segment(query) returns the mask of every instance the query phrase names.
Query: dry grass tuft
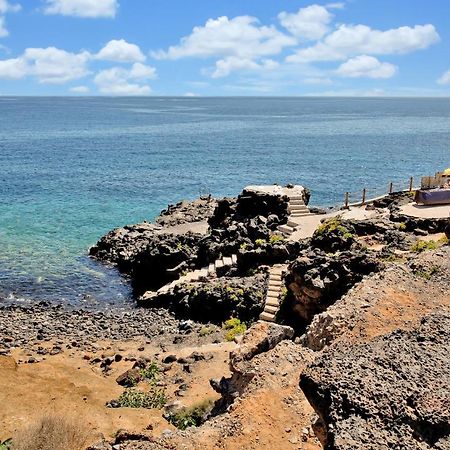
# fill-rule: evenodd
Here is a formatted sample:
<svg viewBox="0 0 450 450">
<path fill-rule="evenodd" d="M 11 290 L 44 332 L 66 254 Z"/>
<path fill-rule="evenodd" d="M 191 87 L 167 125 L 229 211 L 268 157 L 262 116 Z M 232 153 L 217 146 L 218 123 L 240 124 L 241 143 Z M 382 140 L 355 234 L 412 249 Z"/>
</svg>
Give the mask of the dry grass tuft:
<svg viewBox="0 0 450 450">
<path fill-rule="evenodd" d="M 13 442 L 11 450 L 85 450 L 90 442 L 91 434 L 86 428 L 85 424 L 75 420 L 60 416 L 53 415 L 49 415 L 43 417 L 39 422 L 29 426 L 16 434 L 13 438 Z"/>
</svg>

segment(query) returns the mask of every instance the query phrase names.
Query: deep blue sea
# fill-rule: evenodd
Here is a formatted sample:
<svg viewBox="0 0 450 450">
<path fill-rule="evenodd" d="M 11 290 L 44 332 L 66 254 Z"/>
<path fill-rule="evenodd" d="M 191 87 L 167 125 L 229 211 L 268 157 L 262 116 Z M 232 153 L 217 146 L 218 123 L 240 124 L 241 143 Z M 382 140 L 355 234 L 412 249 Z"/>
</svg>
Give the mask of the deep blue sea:
<svg viewBox="0 0 450 450">
<path fill-rule="evenodd" d="M 248 184 L 299 183 L 312 189 L 311 204 L 326 205 L 340 203 L 346 190 L 356 191 L 365 186 L 384 187 L 390 180 L 405 186 L 409 177 L 431 174 L 450 165 L 450 99 L 321 98 L 28 98 L 0 97 L 0 297 L 23 301 L 49 300 L 89 306 L 124 305 L 130 302 L 129 286 L 113 271 L 87 258 L 87 249 L 111 228 L 154 218 L 167 204 L 208 192 L 215 196 L 236 195 Z"/>
</svg>

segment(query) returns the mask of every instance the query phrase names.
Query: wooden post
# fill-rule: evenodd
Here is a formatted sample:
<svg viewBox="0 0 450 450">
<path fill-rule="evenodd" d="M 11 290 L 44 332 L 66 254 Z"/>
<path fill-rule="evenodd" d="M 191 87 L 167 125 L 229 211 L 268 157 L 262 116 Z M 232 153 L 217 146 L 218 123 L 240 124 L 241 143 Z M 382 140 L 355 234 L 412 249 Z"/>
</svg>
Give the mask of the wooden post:
<svg viewBox="0 0 450 450">
<path fill-rule="evenodd" d="M 365 205 L 366 197 L 366 188 L 363 188 L 362 199 L 362 205 Z"/>
<path fill-rule="evenodd" d="M 413 177 L 410 177 L 409 188 L 409 192 L 412 192 L 413 188 Z"/>
<path fill-rule="evenodd" d="M 389 187 L 389 194 L 392 194 L 393 190 L 393 182 L 390 182 Z"/>
<path fill-rule="evenodd" d="M 349 192 L 346 192 L 345 195 L 345 202 L 344 206 L 347 210 L 348 209 L 349 201 Z"/>
</svg>

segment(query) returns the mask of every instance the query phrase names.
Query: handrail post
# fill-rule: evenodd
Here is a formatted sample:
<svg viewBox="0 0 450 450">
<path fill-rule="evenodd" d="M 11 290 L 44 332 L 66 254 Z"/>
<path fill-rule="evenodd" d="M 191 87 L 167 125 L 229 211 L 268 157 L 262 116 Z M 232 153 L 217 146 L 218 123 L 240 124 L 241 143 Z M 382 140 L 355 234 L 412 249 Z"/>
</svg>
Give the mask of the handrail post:
<svg viewBox="0 0 450 450">
<path fill-rule="evenodd" d="M 393 190 L 393 182 L 390 182 L 389 187 L 389 194 L 392 194 Z"/>
<path fill-rule="evenodd" d="M 347 210 L 349 207 L 349 192 L 346 192 L 345 195 L 345 202 L 344 206 Z"/>
<path fill-rule="evenodd" d="M 409 192 L 412 192 L 413 188 L 413 177 L 410 177 L 409 188 Z"/>
<path fill-rule="evenodd" d="M 366 197 L 366 188 L 363 188 L 362 199 L 362 203 L 360 204 L 365 205 Z"/>
</svg>

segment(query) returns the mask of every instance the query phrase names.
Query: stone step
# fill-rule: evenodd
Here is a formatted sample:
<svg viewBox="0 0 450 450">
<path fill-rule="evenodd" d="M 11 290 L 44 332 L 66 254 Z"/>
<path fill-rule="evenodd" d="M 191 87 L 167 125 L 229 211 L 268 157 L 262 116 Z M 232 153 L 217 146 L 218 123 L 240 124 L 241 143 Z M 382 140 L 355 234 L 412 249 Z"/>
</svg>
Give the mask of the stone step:
<svg viewBox="0 0 450 450">
<path fill-rule="evenodd" d="M 198 278 L 200 279 L 205 278 L 207 277 L 209 272 L 208 269 L 209 268 L 204 267 L 206 268 L 199 269 L 198 274 Z"/>
<path fill-rule="evenodd" d="M 277 287 L 269 287 L 267 291 L 267 296 L 270 295 L 273 297 L 275 297 L 275 295 L 278 299 L 280 293 L 280 289 Z"/>
<path fill-rule="evenodd" d="M 223 257 L 223 260 L 224 266 L 232 266 L 233 264 L 232 258 L 230 257 Z"/>
<path fill-rule="evenodd" d="M 224 265 L 224 263 L 222 259 L 218 259 L 220 260 L 216 260 L 214 264 L 215 264 L 215 268 L 216 270 L 222 268 Z"/>
<path fill-rule="evenodd" d="M 288 211 L 291 213 L 297 211 L 309 211 L 309 210 L 306 206 L 302 205 L 293 205 L 288 207 Z"/>
<path fill-rule="evenodd" d="M 279 277 L 283 274 L 284 270 L 285 269 L 271 268 L 269 273 L 269 277 L 274 277 L 278 278 Z"/>
<path fill-rule="evenodd" d="M 237 256 L 238 255 L 235 254 L 231 255 L 232 260 L 233 264 L 233 265 L 237 264 Z"/>
<path fill-rule="evenodd" d="M 269 278 L 269 286 L 271 286 L 280 288 L 283 284 L 282 280 L 280 279 L 274 279 L 270 277 Z"/>
<path fill-rule="evenodd" d="M 293 195 L 288 197 L 290 198 L 288 199 L 293 200 L 301 200 L 303 203 L 303 197 L 300 195 Z"/>
<path fill-rule="evenodd" d="M 295 229 L 296 228 L 298 227 L 298 223 L 294 222 L 294 221 L 290 219 L 287 221 L 287 225 Z"/>
<path fill-rule="evenodd" d="M 279 301 L 277 299 L 271 298 L 267 298 L 266 301 L 265 305 L 268 306 L 266 305 L 273 306 L 277 306 L 278 308 L 279 304 Z"/>
<path fill-rule="evenodd" d="M 285 234 L 287 234 L 289 235 L 293 233 L 294 229 L 292 227 L 285 225 L 280 225 L 279 227 L 278 225 L 278 230 Z"/>
<path fill-rule="evenodd" d="M 303 212 L 293 213 L 289 216 L 292 218 L 296 218 L 308 216 L 310 215 L 310 214 L 309 210 L 308 212 Z"/>
<path fill-rule="evenodd" d="M 279 308 L 280 307 L 276 306 L 267 305 L 267 303 L 264 309 L 264 312 L 271 313 L 275 315 L 278 312 Z"/>
<path fill-rule="evenodd" d="M 292 199 L 288 202 L 288 206 L 305 206 L 304 202 L 301 200 L 292 200 Z"/>
<path fill-rule="evenodd" d="M 260 315 L 260 319 L 266 321 L 271 322 L 275 322 L 275 317 L 274 315 L 270 313 L 262 312 Z"/>
<path fill-rule="evenodd" d="M 216 264 L 213 263 L 209 264 L 208 269 L 208 273 L 211 275 L 215 274 L 215 265 Z"/>
</svg>

